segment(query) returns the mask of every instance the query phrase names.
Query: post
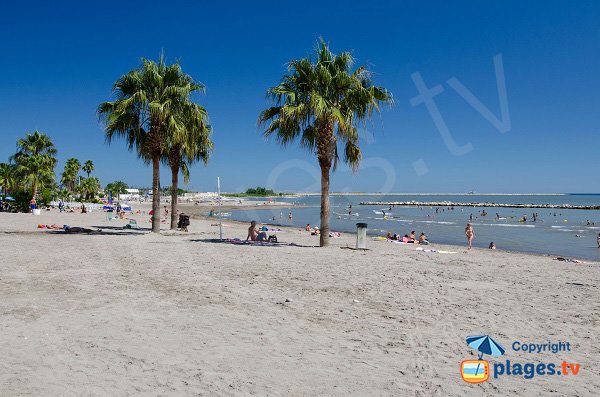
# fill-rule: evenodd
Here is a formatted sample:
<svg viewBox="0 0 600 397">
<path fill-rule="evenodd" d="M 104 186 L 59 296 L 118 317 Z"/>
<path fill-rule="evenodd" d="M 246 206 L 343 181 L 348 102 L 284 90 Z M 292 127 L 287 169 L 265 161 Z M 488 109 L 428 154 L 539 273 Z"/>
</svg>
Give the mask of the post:
<svg viewBox="0 0 600 397">
<path fill-rule="evenodd" d="M 357 228 L 357 233 L 356 248 L 359 249 L 366 249 L 366 242 L 367 238 L 366 236 L 367 228 L 367 224 L 365 223 L 358 223 L 356 224 Z"/>
<path fill-rule="evenodd" d="M 217 185 L 218 195 L 219 219 L 219 230 L 220 240 L 223 240 L 222 232 L 222 228 L 221 201 L 220 179 L 220 177 L 217 177 Z"/>
</svg>

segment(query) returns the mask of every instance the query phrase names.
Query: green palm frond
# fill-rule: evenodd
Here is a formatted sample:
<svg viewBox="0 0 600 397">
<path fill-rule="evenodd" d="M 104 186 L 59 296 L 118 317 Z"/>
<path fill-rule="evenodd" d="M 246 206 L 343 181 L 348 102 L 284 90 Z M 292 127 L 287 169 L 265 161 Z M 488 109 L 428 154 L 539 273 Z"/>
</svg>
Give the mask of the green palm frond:
<svg viewBox="0 0 600 397">
<path fill-rule="evenodd" d="M 320 161 L 332 162 L 335 169 L 338 158 L 337 141 L 344 145 L 343 161 L 356 171 L 362 157 L 358 143 L 358 125 L 363 124 L 376 112 L 380 112 L 383 104 L 393 104 L 392 95 L 384 88 L 375 86 L 371 80 L 371 72 L 363 65 L 352 71 L 355 61 L 350 52 L 343 52 L 337 55 L 331 52 L 327 43 L 321 38 L 316 45 L 314 59 L 308 58 L 293 60 L 288 63 L 288 74 L 284 75 L 279 85 L 269 88 L 266 96 L 274 102 L 274 106 L 266 109 L 259 114 L 258 123 L 264 130 L 263 134 L 267 138 L 274 135 L 278 143 L 284 147 L 298 139 L 301 146 L 312 152 L 316 151 Z"/>
</svg>

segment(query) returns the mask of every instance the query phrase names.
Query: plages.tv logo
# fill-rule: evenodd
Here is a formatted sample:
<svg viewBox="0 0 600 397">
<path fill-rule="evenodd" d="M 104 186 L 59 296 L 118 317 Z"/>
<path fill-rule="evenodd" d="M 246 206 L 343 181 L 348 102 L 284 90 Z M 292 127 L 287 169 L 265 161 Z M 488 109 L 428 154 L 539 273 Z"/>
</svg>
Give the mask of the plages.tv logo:
<svg viewBox="0 0 600 397">
<path fill-rule="evenodd" d="M 542 376 L 576 376 L 580 374 L 581 364 L 577 362 L 568 361 L 564 359 L 560 362 L 553 361 L 519 362 L 510 359 L 494 362 L 492 366 L 482 358 L 484 354 L 491 356 L 502 356 L 505 352 L 504 347 L 487 335 L 479 335 L 466 337 L 467 345 L 479 352 L 478 360 L 465 360 L 461 362 L 460 367 L 461 376 L 464 381 L 473 384 L 485 382 L 492 376 L 496 378 L 503 376 L 517 376 L 527 380 Z M 523 354 L 555 354 L 571 352 L 571 343 L 567 341 L 550 341 L 542 343 L 535 343 L 515 341 L 510 345 L 514 351 Z"/>
<path fill-rule="evenodd" d="M 479 351 L 479 356 L 477 360 L 463 360 L 460 365 L 460 370 L 463 381 L 473 384 L 476 384 L 484 382 L 488 380 L 490 375 L 489 362 L 482 359 L 484 354 L 492 356 L 500 356 L 504 354 L 505 350 L 502 346 L 487 335 L 479 335 L 477 336 L 470 336 L 466 338 L 468 346 Z"/>
</svg>

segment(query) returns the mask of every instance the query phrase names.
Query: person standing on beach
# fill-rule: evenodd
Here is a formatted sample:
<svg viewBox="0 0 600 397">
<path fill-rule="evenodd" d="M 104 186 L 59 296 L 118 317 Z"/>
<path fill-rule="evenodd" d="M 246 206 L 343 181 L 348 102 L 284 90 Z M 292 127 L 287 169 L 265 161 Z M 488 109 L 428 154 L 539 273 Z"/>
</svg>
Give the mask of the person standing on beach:
<svg viewBox="0 0 600 397">
<path fill-rule="evenodd" d="M 468 223 L 465 229 L 465 233 L 468 241 L 468 249 L 470 250 L 472 247 L 472 241 L 475 236 L 473 227 L 472 227 L 471 223 Z"/>
<path fill-rule="evenodd" d="M 37 204 L 35 196 L 34 195 L 30 201 L 30 207 L 33 213 L 33 210 L 37 208 Z"/>
</svg>

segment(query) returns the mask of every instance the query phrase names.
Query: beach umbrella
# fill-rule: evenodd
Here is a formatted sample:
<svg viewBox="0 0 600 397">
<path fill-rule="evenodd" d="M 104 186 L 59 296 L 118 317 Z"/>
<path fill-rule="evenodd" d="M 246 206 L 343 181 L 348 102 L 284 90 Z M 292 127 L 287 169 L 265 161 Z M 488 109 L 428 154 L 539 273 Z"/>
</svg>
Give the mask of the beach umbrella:
<svg viewBox="0 0 600 397">
<path fill-rule="evenodd" d="M 479 360 L 485 354 L 493 356 L 500 356 L 504 354 L 505 350 L 500 344 L 493 340 L 490 336 L 486 335 L 482 335 L 478 336 L 470 336 L 466 338 L 468 346 L 479 351 L 480 355 Z"/>
<path fill-rule="evenodd" d="M 490 336 L 486 335 L 480 335 L 478 336 L 470 336 L 466 338 L 468 346 L 479 351 L 480 353 L 478 360 L 482 360 L 483 354 L 494 356 L 500 356 L 504 354 L 505 350 L 500 344 L 493 340 Z M 479 362 L 475 372 L 477 374 L 480 366 Z"/>
</svg>

